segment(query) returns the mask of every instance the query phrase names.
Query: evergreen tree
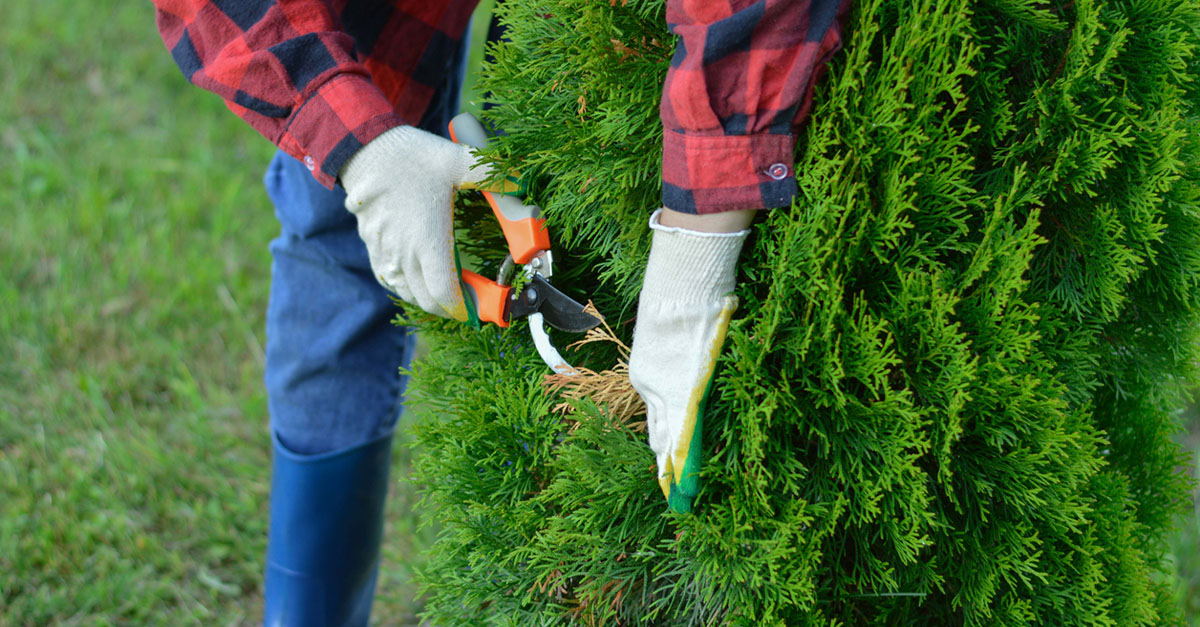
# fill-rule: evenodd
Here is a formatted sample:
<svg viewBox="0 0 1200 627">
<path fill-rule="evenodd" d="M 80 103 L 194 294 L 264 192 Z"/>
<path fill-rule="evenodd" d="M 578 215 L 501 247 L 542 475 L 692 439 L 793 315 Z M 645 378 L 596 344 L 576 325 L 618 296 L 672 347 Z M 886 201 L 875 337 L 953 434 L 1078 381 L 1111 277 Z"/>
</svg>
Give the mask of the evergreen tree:
<svg viewBox="0 0 1200 627">
<path fill-rule="evenodd" d="M 1200 6 L 1175 0 L 1040 2 L 1036 0 L 860 0 L 796 152 L 800 195 L 793 207 L 761 215 L 743 254 L 738 292 L 742 304 L 729 335 L 705 419 L 703 489 L 690 516 L 667 512 L 644 433 L 591 400 L 571 401 L 574 414 L 558 413 L 523 323 L 478 331 L 438 320 L 421 323 L 433 350 L 417 367 L 414 393 L 425 412 L 419 473 L 443 528 L 422 577 L 435 624 L 547 624 L 926 624 L 1159 625 L 1181 621 L 1163 559 L 1165 533 L 1188 496 L 1172 419 L 1195 379 L 1200 308 L 1200 60 Z M 556 246 L 556 286 L 594 303 L 627 342 L 649 241 L 648 214 L 658 205 L 661 131 L 656 104 L 675 41 L 665 29 L 662 0 L 509 0 L 501 11 L 510 34 L 483 75 L 497 105 L 489 118 L 509 134 L 496 142 L 495 159 L 526 174 L 532 201 L 545 208 Z M 615 347 L 592 344 L 566 354 L 585 367 L 610 368 L 619 356 Z M 503 247 L 485 219 L 469 228 L 485 267 Z"/>
</svg>

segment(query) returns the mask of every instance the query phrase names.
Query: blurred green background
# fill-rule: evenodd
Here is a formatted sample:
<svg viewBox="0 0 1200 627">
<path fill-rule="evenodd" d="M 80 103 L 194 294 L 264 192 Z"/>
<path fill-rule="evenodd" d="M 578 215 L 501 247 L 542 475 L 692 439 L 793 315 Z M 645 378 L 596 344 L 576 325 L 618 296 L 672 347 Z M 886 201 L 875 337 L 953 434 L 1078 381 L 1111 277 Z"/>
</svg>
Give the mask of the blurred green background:
<svg viewBox="0 0 1200 627">
<path fill-rule="evenodd" d="M 265 395 L 262 389 L 263 331 L 270 263 L 267 245 L 278 229 L 260 177 L 274 148 L 224 108 L 219 99 L 185 83 L 157 36 L 151 4 L 107 0 L 91 3 L 45 0 L 7 3 L 0 26 L 0 360 L 0 625 L 254 624 L 261 614 L 261 559 L 265 546 L 269 449 Z M 419 605 L 411 578 L 432 531 L 418 528 L 416 489 L 399 479 L 394 485 L 375 619 L 380 624 L 414 624 Z M 1194 626 L 1200 626 L 1200 516 L 1194 508 L 1172 539 L 1171 565 L 1181 575 L 1180 595 Z M 1200 413 L 1183 414 L 1179 441 L 1195 455 L 1189 473 L 1200 473 Z M 398 446 L 394 475 L 404 477 L 414 451 Z M 475 40 L 485 32 L 487 5 L 476 14 Z M 467 103 L 478 100 L 468 85 Z"/>
</svg>

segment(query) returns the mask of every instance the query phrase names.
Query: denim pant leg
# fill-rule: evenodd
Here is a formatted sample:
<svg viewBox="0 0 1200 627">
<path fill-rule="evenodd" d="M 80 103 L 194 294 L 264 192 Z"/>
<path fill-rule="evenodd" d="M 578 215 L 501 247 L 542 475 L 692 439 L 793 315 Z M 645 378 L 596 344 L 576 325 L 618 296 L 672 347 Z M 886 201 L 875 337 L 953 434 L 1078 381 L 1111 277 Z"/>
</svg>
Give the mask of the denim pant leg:
<svg viewBox="0 0 1200 627">
<path fill-rule="evenodd" d="M 359 236 L 355 217 L 344 208 L 345 191 L 339 187 L 329 190 L 320 185 L 302 163 L 279 151 L 269 165 L 264 182 L 282 227 L 280 236 L 272 242 L 272 284 L 267 316 L 267 339 L 265 377 L 272 430 L 283 445 L 297 454 L 310 455 L 341 450 L 368 443 L 391 433 L 400 414 L 406 380 L 398 370 L 409 365 L 415 340 L 406 330 L 391 323 L 400 311 L 373 277 L 366 248 Z M 419 127 L 445 137 L 449 120 L 457 110 L 465 57 L 465 44 L 458 53 L 446 61 L 446 78 Z"/>
<path fill-rule="evenodd" d="M 399 414 L 405 383 L 398 369 L 408 364 L 414 340 L 406 330 L 391 323 L 399 311 L 373 277 L 365 247 L 358 235 L 355 217 L 343 208 L 345 193 L 339 188 L 328 190 L 318 184 L 303 164 L 279 151 L 270 164 L 265 181 L 283 229 L 270 246 L 273 257 L 271 294 L 267 315 L 266 383 L 272 430 L 283 445 L 297 454 L 308 455 L 350 448 L 391 434 Z"/>
</svg>

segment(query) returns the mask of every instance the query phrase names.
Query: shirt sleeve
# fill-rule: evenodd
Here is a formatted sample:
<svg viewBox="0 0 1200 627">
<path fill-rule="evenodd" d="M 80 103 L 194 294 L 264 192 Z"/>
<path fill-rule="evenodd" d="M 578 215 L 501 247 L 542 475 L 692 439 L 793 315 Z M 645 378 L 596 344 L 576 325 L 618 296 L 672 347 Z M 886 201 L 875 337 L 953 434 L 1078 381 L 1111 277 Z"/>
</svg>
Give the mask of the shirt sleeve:
<svg viewBox="0 0 1200 627">
<path fill-rule="evenodd" d="M 680 37 L 664 85 L 660 114 L 664 127 L 663 162 L 663 205 L 669 209 L 695 214 L 789 206 L 797 191 L 793 169 L 797 130 L 811 109 L 812 90 L 827 62 L 841 46 L 841 26 L 849 10 L 850 0 L 667 0 L 668 28 Z"/>
<path fill-rule="evenodd" d="M 157 28 L 176 63 L 189 81 L 222 97 L 228 107 L 285 152 L 303 162 L 322 184 L 331 188 L 341 167 L 359 148 L 384 131 L 404 123 L 371 78 L 366 67 L 355 58 L 354 39 L 344 31 L 331 2 L 320 0 L 297 0 L 285 3 L 272 0 L 155 0 Z"/>
</svg>

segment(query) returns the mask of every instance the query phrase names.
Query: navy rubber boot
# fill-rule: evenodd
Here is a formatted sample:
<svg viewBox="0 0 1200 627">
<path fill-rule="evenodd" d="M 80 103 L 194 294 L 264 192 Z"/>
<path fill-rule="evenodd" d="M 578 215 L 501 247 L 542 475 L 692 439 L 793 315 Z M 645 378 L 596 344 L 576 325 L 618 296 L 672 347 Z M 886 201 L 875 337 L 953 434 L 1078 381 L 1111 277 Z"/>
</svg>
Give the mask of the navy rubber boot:
<svg viewBox="0 0 1200 627">
<path fill-rule="evenodd" d="M 391 435 L 354 448 L 311 456 L 298 455 L 286 449 L 276 436 L 274 446 L 266 575 L 264 625 L 325 627 L 366 626 L 371 609 L 379 562 L 385 501 L 387 492 L 392 440 Z"/>
</svg>

